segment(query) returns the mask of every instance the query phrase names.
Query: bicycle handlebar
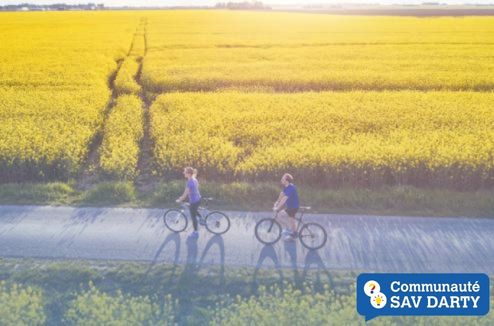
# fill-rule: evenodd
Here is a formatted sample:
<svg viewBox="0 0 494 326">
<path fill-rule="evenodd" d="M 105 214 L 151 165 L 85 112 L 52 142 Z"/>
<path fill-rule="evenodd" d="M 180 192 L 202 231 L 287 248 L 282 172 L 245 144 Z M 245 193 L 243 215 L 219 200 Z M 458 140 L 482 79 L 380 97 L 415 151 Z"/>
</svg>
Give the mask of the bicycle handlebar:
<svg viewBox="0 0 494 326">
<path fill-rule="evenodd" d="M 206 204 L 210 201 L 212 201 L 215 199 L 212 197 L 204 197 L 200 199 Z M 185 201 L 182 201 L 177 203 L 181 205 L 179 206 L 187 206 L 187 208 L 191 204 Z"/>
</svg>

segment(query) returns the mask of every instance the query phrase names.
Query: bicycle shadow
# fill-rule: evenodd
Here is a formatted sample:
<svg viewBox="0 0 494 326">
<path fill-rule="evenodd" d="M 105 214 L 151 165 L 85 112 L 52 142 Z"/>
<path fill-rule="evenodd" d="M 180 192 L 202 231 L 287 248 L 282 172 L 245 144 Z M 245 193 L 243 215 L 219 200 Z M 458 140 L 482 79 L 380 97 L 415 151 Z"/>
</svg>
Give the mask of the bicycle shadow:
<svg viewBox="0 0 494 326">
<path fill-rule="evenodd" d="M 224 269 L 225 257 L 225 251 L 224 240 L 222 236 L 220 235 L 214 235 L 207 243 L 204 249 L 199 262 L 199 266 L 203 266 L 204 264 L 204 260 L 207 254 L 211 248 L 215 245 L 218 247 L 220 255 L 220 261 L 219 265 L 223 266 Z"/>
<path fill-rule="evenodd" d="M 332 289 L 334 285 L 333 278 L 329 272 L 318 252 L 318 250 L 309 250 L 306 255 L 304 265 L 304 270 L 302 278 L 305 281 L 309 281 L 309 272 L 311 271 L 315 272 L 315 281 L 313 282 L 316 287 L 322 287 L 324 283 L 321 279 L 321 272 L 327 277 L 327 283 Z M 311 268 L 311 266 L 315 266 L 317 268 Z"/>
<path fill-rule="evenodd" d="M 299 272 L 297 245 L 295 241 L 285 241 L 283 247 L 284 251 L 287 255 L 289 259 L 289 266 L 288 270 L 293 272 L 293 280 L 295 285 L 300 286 L 307 281 L 311 282 L 317 287 L 322 287 L 324 283 L 328 284 L 331 288 L 333 285 L 333 279 L 317 250 L 308 250 L 305 256 L 303 267 L 303 273 Z M 272 285 L 277 284 L 282 288 L 285 281 L 288 281 L 277 253 L 273 245 L 264 245 L 261 251 L 254 271 L 252 285 L 253 291 L 255 294 L 259 285 Z M 260 270 L 264 267 L 268 270 L 268 281 L 259 282 Z M 271 281 L 273 274 L 272 275 L 273 267 L 278 278 L 275 282 Z M 265 266 L 268 261 L 272 262 L 272 266 L 269 265 Z M 327 278 L 327 282 L 323 281 Z M 322 275 L 326 276 L 323 279 Z"/>
<path fill-rule="evenodd" d="M 184 268 L 180 276 L 178 283 L 179 316 L 186 316 L 190 314 L 191 310 L 195 309 L 194 300 L 201 297 L 204 293 L 208 293 L 210 287 L 214 288 L 218 294 L 222 293 L 226 282 L 224 265 L 225 257 L 225 249 L 223 237 L 219 235 L 215 235 L 209 239 L 205 246 L 199 259 L 198 258 L 198 240 L 190 237 L 186 239 L 187 255 Z M 220 264 L 208 263 L 206 258 L 210 255 L 213 248 L 218 248 Z M 205 267 L 211 267 L 204 275 L 198 273 Z M 213 268 L 219 265 L 219 271 L 215 271 Z M 218 283 L 213 281 L 217 277 Z M 179 318 L 179 325 L 181 322 L 180 317 Z"/>
<path fill-rule="evenodd" d="M 290 269 L 291 269 L 293 273 L 293 277 L 294 281 L 297 285 L 301 284 L 302 280 L 298 271 L 297 250 L 297 245 L 295 241 L 284 241 L 284 250 L 286 254 L 288 254 L 290 265 Z"/>
<path fill-rule="evenodd" d="M 175 274 L 177 267 L 179 263 L 181 243 L 179 233 L 170 233 L 165 239 L 156 252 L 150 264 L 150 265 L 145 274 L 146 277 L 158 261 L 161 254 L 170 242 L 175 245 L 175 250 L 173 262 L 172 274 L 169 281 L 170 281 Z"/>
<path fill-rule="evenodd" d="M 267 285 L 279 284 L 279 286 L 282 286 L 284 277 L 280 262 L 277 254 L 273 246 L 274 245 L 264 245 L 260 252 L 259 258 L 258 258 L 254 272 L 253 276 L 252 287 L 252 292 L 257 294 L 257 289 L 260 285 L 258 279 L 259 273 L 265 262 L 265 261 L 270 260 L 274 266 L 274 268 L 277 274 L 279 279 L 277 281 L 271 282 Z"/>
<path fill-rule="evenodd" d="M 198 257 L 198 240 L 190 237 L 188 237 L 186 241 L 187 253 L 184 269 L 181 276 L 181 280 L 194 280 L 200 270 L 205 267 L 214 267 L 219 266 L 219 286 L 223 286 L 225 283 L 225 249 L 224 240 L 221 235 L 215 235 L 209 239 L 205 246 L 199 260 Z M 212 260 L 208 263 L 206 259 L 211 251 L 215 247 L 217 247 L 219 254 L 219 262 L 215 262 Z M 214 259 L 215 255 L 210 258 Z"/>
</svg>

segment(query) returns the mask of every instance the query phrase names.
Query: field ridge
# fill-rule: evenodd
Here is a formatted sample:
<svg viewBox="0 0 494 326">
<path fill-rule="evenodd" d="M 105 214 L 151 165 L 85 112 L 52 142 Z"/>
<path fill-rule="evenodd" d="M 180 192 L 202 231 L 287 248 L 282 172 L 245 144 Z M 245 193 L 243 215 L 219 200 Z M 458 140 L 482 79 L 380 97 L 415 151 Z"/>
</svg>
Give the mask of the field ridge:
<svg viewBox="0 0 494 326">
<path fill-rule="evenodd" d="M 153 142 L 151 136 L 151 130 L 149 109 L 153 101 L 147 95 L 146 90 L 142 83 L 141 77 L 142 77 L 143 62 L 148 50 L 147 33 L 147 19 L 142 19 L 143 28 L 144 56 L 139 61 L 139 68 L 136 77 L 136 82 L 140 85 L 141 90 L 138 94 L 143 103 L 144 116 L 143 121 L 143 129 L 144 131 L 140 146 L 139 156 L 137 166 L 138 175 L 134 182 L 140 191 L 149 191 L 153 186 L 153 173 L 154 168 L 153 151 Z"/>
<path fill-rule="evenodd" d="M 87 189 L 91 187 L 93 183 L 97 182 L 98 173 L 100 169 L 101 147 L 105 136 L 104 134 L 108 119 L 117 102 L 120 93 L 116 85 L 116 81 L 121 71 L 124 64 L 132 55 L 135 48 L 135 44 L 139 31 L 139 26 L 138 26 L 135 33 L 126 55 L 125 57 L 117 60 L 117 66 L 115 70 L 110 76 L 108 84 L 111 91 L 111 95 L 106 107 L 104 110 L 104 117 L 100 129 L 96 132 L 94 137 L 90 144 L 87 158 L 82 168 L 82 171 L 78 179 L 77 186 L 78 189 Z"/>
<path fill-rule="evenodd" d="M 115 80 L 125 59 L 120 59 L 116 61 L 118 66 L 109 78 L 109 86 L 111 90 L 111 95 L 104 110 L 102 123 L 100 129 L 96 131 L 92 140 L 90 143 L 88 151 L 87 158 L 83 164 L 78 182 L 77 188 L 82 189 L 87 189 L 94 181 L 97 166 L 99 165 L 99 149 L 102 143 L 104 127 L 112 109 L 115 104 L 115 102 L 117 95 L 114 89 Z"/>
</svg>

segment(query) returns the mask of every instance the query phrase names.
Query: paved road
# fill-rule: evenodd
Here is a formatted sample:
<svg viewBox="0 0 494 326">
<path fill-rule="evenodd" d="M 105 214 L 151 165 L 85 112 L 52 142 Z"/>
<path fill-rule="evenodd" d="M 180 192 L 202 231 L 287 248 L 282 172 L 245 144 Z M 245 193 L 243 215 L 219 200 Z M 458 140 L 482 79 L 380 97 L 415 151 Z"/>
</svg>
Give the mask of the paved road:
<svg viewBox="0 0 494 326">
<path fill-rule="evenodd" d="M 152 209 L 52 207 L 48 206 L 0 206 L 0 257 L 23 257 L 61 259 L 138 260 L 160 263 L 167 262 L 184 263 L 192 257 L 204 263 L 266 267 L 291 267 L 345 269 L 382 272 L 481 272 L 494 275 L 494 219 L 469 218 L 389 217 L 349 215 L 309 215 L 307 219 L 317 221 L 327 229 L 329 238 L 326 246 L 317 251 L 310 251 L 302 247 L 300 242 L 285 243 L 281 241 L 273 246 L 265 246 L 258 242 L 254 235 L 254 227 L 257 220 L 271 213 L 228 212 L 232 218 L 232 226 L 229 232 L 223 236 L 212 236 L 203 228 L 197 241 L 189 241 L 186 234 L 175 234 L 168 231 L 160 219 L 164 210 Z"/>
</svg>

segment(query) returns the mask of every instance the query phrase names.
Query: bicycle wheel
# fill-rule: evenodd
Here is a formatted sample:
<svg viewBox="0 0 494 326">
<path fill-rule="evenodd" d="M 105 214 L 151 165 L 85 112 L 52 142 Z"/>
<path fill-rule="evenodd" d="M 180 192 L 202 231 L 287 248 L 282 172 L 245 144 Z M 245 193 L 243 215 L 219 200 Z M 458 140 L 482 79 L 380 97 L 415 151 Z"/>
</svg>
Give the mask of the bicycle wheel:
<svg viewBox="0 0 494 326">
<path fill-rule="evenodd" d="M 224 234 L 225 233 L 229 230 L 230 226 L 230 221 L 229 217 L 225 214 L 221 212 L 217 211 L 211 211 L 205 218 L 205 225 L 207 230 L 212 233 L 218 235 Z"/>
<path fill-rule="evenodd" d="M 167 228 L 174 232 L 181 232 L 185 230 L 188 224 L 188 220 L 185 214 L 179 210 L 175 209 L 170 209 L 164 213 L 163 219 L 165 224 Z"/>
<path fill-rule="evenodd" d="M 256 224 L 255 229 L 255 235 L 258 240 L 262 243 L 267 245 L 272 244 L 276 242 L 280 239 L 282 230 L 281 226 L 275 219 L 271 218 L 266 218 L 261 220 Z"/>
<path fill-rule="evenodd" d="M 323 227 L 316 223 L 306 223 L 301 229 L 299 233 L 299 237 L 301 242 L 306 248 L 316 250 L 314 249 L 319 249 L 324 246 L 327 240 L 327 234 Z"/>
</svg>

